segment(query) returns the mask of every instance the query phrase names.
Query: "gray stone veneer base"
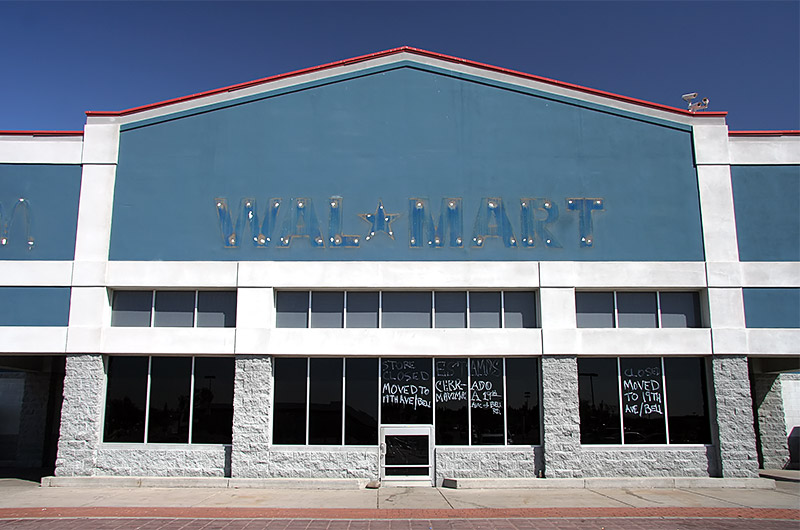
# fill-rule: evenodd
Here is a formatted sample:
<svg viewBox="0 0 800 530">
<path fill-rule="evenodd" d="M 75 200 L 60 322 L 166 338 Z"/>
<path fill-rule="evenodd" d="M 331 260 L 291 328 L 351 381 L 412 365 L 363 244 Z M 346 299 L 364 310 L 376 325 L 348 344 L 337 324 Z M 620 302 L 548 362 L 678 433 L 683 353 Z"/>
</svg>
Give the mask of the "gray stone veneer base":
<svg viewBox="0 0 800 530">
<path fill-rule="evenodd" d="M 436 484 L 441 485 L 444 478 L 535 478 L 544 467 L 541 447 L 515 448 L 506 449 L 502 448 L 495 449 L 489 448 L 454 448 L 438 447 L 435 452 L 435 474 Z"/>
<path fill-rule="evenodd" d="M 712 360 L 713 396 L 715 401 L 716 417 L 716 432 L 719 442 L 719 458 L 722 478 L 753 478 L 758 476 L 758 466 L 749 379 L 747 357 L 742 355 L 713 355 Z"/>
<path fill-rule="evenodd" d="M 188 446 L 158 448 L 152 446 L 132 447 L 128 445 L 123 447 L 116 447 L 112 444 L 104 444 L 98 449 L 96 459 L 96 474 L 106 476 L 141 476 L 164 477 L 230 477 L 229 458 L 230 447 L 225 446 Z"/>
<path fill-rule="evenodd" d="M 716 462 L 716 449 L 712 446 L 674 448 L 664 447 L 649 449 L 639 447 L 635 448 L 600 448 L 586 446 L 582 447 L 582 468 L 584 477 L 711 477 L 719 475 Z"/>
<path fill-rule="evenodd" d="M 564 356 L 543 356 L 541 360 L 542 364 L 543 442 L 545 475 L 552 478 L 582 478 L 581 458 L 577 356 Z"/>
<path fill-rule="evenodd" d="M 758 428 L 762 466 L 765 469 L 782 469 L 789 461 L 789 452 L 786 432 L 781 380 L 778 374 L 754 374 L 753 398 Z"/>
</svg>

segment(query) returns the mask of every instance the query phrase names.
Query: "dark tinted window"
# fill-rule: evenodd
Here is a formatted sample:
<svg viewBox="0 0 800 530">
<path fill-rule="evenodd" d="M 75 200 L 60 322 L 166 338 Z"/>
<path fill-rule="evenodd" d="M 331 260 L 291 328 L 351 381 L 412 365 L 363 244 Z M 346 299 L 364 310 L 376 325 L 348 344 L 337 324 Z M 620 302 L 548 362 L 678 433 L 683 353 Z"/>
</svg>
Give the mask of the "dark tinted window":
<svg viewBox="0 0 800 530">
<path fill-rule="evenodd" d="M 277 319 L 276 326 L 279 328 L 304 328 L 308 327 L 309 292 L 305 291 L 278 291 L 276 298 L 276 307 Z"/>
<path fill-rule="evenodd" d="M 469 445 L 468 428 L 468 382 L 467 359 L 435 359 L 434 364 L 435 369 L 436 441 L 436 445 Z"/>
<path fill-rule="evenodd" d="M 614 313 L 614 300 L 613 293 L 587 292 L 576 292 L 576 306 L 577 328 L 610 328 L 615 326 Z"/>
<path fill-rule="evenodd" d="M 194 393 L 192 443 L 228 444 L 232 443 L 233 400 L 234 366 L 234 358 L 216 358 L 196 357 L 194 371 Z"/>
<path fill-rule="evenodd" d="M 665 371 L 670 443 L 700 443 L 707 444 L 711 442 L 705 367 L 705 358 L 664 358 Z"/>
<path fill-rule="evenodd" d="M 617 360 L 613 358 L 579 358 L 578 363 L 579 385 L 579 399 L 581 443 L 586 444 L 621 444 L 620 424 L 619 387 Z"/>
<path fill-rule="evenodd" d="M 431 292 L 383 292 L 382 297 L 382 320 L 381 327 L 386 328 L 431 328 Z"/>
<path fill-rule="evenodd" d="M 133 442 L 140 443 L 144 442 L 145 406 L 147 389 L 148 357 L 109 357 L 108 362 L 108 368 L 104 436 L 104 442 Z"/>
<path fill-rule="evenodd" d="M 149 327 L 151 324 L 151 316 L 153 291 L 114 291 L 112 305 L 112 316 L 111 325 L 118 327 Z"/>
<path fill-rule="evenodd" d="M 311 303 L 311 328 L 342 328 L 344 319 L 344 292 L 326 292 L 312 292 Z"/>
<path fill-rule="evenodd" d="M 189 423 L 189 404 L 191 377 L 191 367 L 192 359 L 188 357 L 153 357 L 151 361 L 151 379 L 148 432 L 148 443 L 188 443 Z"/>
<path fill-rule="evenodd" d="M 466 314 L 466 292 L 435 292 L 435 328 L 466 328 L 467 323 Z"/>
<path fill-rule="evenodd" d="M 699 295 L 697 292 L 660 292 L 661 328 L 697 328 L 701 326 Z"/>
<path fill-rule="evenodd" d="M 378 441 L 378 360 L 374 358 L 350 358 L 345 360 L 346 364 L 345 399 L 345 443 L 349 445 L 376 445 Z"/>
<path fill-rule="evenodd" d="M 155 298 L 155 305 L 154 326 L 159 327 L 193 327 L 194 323 L 195 291 L 157 291 Z"/>
<path fill-rule="evenodd" d="M 342 445 L 342 433 L 343 359 L 339 358 L 326 359 L 322 358 L 311 358 L 310 362 L 309 395 L 309 444 Z"/>
<path fill-rule="evenodd" d="M 381 420 L 383 424 L 432 424 L 432 409 L 433 396 L 432 389 L 432 359 L 400 358 L 383 359 L 381 361 Z"/>
<path fill-rule="evenodd" d="M 306 396 L 307 368 L 308 358 L 275 358 L 274 383 L 274 414 L 273 443 L 280 444 L 306 444 Z"/>
<path fill-rule="evenodd" d="M 504 431 L 503 362 L 502 358 L 487 358 L 483 359 L 470 359 L 470 393 L 472 445 L 501 445 L 505 444 Z"/>
<path fill-rule="evenodd" d="M 347 306 L 346 327 L 351 328 L 378 328 L 379 296 L 379 292 L 347 292 Z"/>
<path fill-rule="evenodd" d="M 539 375 L 538 360 L 533 358 L 508 358 L 505 360 L 506 368 L 507 443 L 511 445 L 528 444 L 535 445 L 540 443 L 539 388 Z"/>
<path fill-rule="evenodd" d="M 661 359 L 657 357 L 650 358 L 620 358 L 623 415 L 624 439 L 625 444 L 666 444 L 666 422 L 664 402 Z"/>
<path fill-rule="evenodd" d="M 497 328 L 501 327 L 501 316 L 500 312 L 501 306 L 501 292 L 470 292 L 469 295 L 470 328 Z"/>
<path fill-rule="evenodd" d="M 236 327 L 236 309 L 237 297 L 235 291 L 200 291 L 198 294 L 197 305 L 197 327 Z"/>
<path fill-rule="evenodd" d="M 532 328 L 536 327 L 536 315 L 535 296 L 533 292 L 529 291 L 508 291 L 503 293 L 504 299 L 504 328 Z"/>
<path fill-rule="evenodd" d="M 648 293 L 644 292 L 631 292 L 627 293 L 617 292 L 617 301 L 618 327 L 623 328 L 654 328 L 658 327 L 657 320 L 657 308 L 656 293 L 652 292 Z"/>
</svg>

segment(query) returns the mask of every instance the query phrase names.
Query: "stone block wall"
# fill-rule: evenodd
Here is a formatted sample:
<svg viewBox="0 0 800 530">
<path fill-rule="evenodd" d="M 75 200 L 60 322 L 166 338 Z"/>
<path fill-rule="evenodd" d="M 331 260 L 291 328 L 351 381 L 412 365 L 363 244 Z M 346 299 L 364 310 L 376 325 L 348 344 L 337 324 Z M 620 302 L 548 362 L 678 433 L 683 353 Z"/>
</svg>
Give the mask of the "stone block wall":
<svg viewBox="0 0 800 530">
<path fill-rule="evenodd" d="M 758 476 L 758 464 L 749 379 L 747 357 L 742 355 L 713 355 L 712 360 L 713 396 L 716 413 L 716 422 L 715 429 L 718 440 L 719 459 L 721 476 L 725 478 L 754 478 Z"/>
<path fill-rule="evenodd" d="M 379 457 L 378 448 L 351 448 L 321 449 L 317 446 L 299 449 L 273 448 L 267 456 L 268 466 L 268 477 L 273 478 L 348 478 L 377 479 L 379 475 L 378 466 Z"/>
<path fill-rule="evenodd" d="M 237 355 L 235 362 L 232 447 L 231 460 L 231 473 L 233 477 L 260 478 L 271 476 L 269 457 L 271 433 L 271 412 L 273 365 L 270 355 Z"/>
<path fill-rule="evenodd" d="M 437 447 L 435 453 L 436 484 L 440 484 L 444 478 L 535 478 L 544 467 L 544 462 L 541 447 L 511 448 L 459 448 Z"/>
<path fill-rule="evenodd" d="M 97 354 L 68 354 L 66 360 L 61 421 L 55 472 L 57 476 L 89 476 L 98 474 L 96 464 L 97 452 L 101 439 L 101 426 L 104 382 L 104 367 L 102 355 Z"/>
<path fill-rule="evenodd" d="M 577 356 L 543 356 L 541 360 L 542 370 L 543 420 L 543 443 L 545 474 L 548 478 L 579 478 L 583 476 L 581 460 Z"/>
<path fill-rule="evenodd" d="M 785 425 L 781 380 L 778 374 L 753 374 L 753 398 L 754 408 L 758 429 L 759 452 L 762 467 L 766 469 L 782 469 L 789 461 L 789 453 Z"/>
<path fill-rule="evenodd" d="M 584 477 L 705 477 L 719 475 L 715 448 L 711 446 L 678 448 L 674 449 L 663 447 L 651 449 L 621 447 L 609 448 L 586 447 L 582 448 L 582 469 Z"/>
<path fill-rule="evenodd" d="M 110 476 L 145 476 L 168 477 L 221 477 L 230 476 L 229 458 L 230 446 L 203 446 L 149 447 L 143 446 L 133 447 L 129 445 L 116 447 L 110 443 L 101 446 L 97 452 L 95 467 L 95 475 Z"/>
</svg>

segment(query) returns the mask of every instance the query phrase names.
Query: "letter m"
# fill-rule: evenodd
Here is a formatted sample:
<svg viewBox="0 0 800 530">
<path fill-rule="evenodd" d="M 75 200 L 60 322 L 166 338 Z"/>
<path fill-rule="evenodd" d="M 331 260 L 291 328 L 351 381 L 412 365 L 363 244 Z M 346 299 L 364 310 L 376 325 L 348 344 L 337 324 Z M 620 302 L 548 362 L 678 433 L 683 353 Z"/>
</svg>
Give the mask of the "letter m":
<svg viewBox="0 0 800 530">
<path fill-rule="evenodd" d="M 32 249 L 34 245 L 34 239 L 31 232 L 32 222 L 32 216 L 29 202 L 25 198 L 20 198 L 14 204 L 8 214 L 0 203 L 0 246 L 7 246 L 12 228 L 20 223 L 19 219 L 21 215 L 26 242 L 28 250 Z"/>
</svg>

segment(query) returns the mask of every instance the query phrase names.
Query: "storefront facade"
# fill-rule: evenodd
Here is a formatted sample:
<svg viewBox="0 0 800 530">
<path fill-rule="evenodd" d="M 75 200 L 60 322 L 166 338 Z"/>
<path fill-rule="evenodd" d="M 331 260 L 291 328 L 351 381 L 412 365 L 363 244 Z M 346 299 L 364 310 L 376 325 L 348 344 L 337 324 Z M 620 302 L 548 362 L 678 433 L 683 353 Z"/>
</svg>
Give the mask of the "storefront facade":
<svg viewBox="0 0 800 530">
<path fill-rule="evenodd" d="M 18 362 L 43 356 L 65 359 L 56 476 L 162 476 L 384 479 L 440 484 L 446 478 L 716 477 L 749 478 L 788 459 L 779 372 L 798 369 L 800 331 L 800 136 L 795 132 L 731 133 L 721 112 L 696 114 L 410 48 L 402 48 L 122 112 L 90 112 L 83 133 L 7 133 L 0 136 L 0 201 L 2 212 L 0 347 L 8 381 L 19 376 Z"/>
</svg>

